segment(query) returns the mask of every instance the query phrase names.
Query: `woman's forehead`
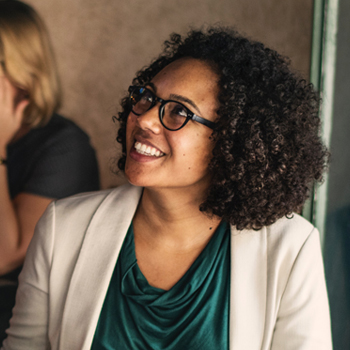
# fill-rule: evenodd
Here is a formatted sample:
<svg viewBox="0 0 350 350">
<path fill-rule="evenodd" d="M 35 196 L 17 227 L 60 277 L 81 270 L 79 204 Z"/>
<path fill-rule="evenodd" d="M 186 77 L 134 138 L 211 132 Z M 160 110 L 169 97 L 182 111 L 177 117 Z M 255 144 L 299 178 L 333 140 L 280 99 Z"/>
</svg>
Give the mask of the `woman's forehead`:
<svg viewBox="0 0 350 350">
<path fill-rule="evenodd" d="M 189 57 L 185 57 L 174 61 L 169 64 L 160 71 L 153 79 L 154 80 L 161 76 L 172 74 L 179 76 L 183 76 L 189 78 L 195 77 L 199 75 L 200 76 L 205 79 L 218 79 L 217 75 L 212 68 L 207 62 L 197 59 Z"/>
<path fill-rule="evenodd" d="M 201 95 L 206 94 L 213 94 L 217 97 L 219 77 L 209 64 L 200 60 L 192 58 L 181 58 L 171 63 L 161 70 L 152 80 L 152 84 L 156 90 L 157 93 L 161 93 L 162 91 L 177 94 L 184 93 L 197 94 Z"/>
</svg>

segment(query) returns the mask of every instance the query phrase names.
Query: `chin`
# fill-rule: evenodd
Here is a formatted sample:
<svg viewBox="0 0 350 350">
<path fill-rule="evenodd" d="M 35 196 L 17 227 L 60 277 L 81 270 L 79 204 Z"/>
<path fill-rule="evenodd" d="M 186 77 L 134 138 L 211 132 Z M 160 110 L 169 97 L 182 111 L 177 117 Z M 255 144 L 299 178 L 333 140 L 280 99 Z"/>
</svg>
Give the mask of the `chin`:
<svg viewBox="0 0 350 350">
<path fill-rule="evenodd" d="M 127 179 L 128 183 L 134 186 L 141 187 L 145 187 L 142 182 L 136 180 L 136 181 L 133 179 L 131 179 L 127 177 Z"/>
<path fill-rule="evenodd" d="M 127 171 L 127 168 L 125 168 L 125 176 L 128 182 L 132 185 L 140 187 L 147 187 L 150 183 L 143 174 L 138 173 L 133 171 Z"/>
</svg>

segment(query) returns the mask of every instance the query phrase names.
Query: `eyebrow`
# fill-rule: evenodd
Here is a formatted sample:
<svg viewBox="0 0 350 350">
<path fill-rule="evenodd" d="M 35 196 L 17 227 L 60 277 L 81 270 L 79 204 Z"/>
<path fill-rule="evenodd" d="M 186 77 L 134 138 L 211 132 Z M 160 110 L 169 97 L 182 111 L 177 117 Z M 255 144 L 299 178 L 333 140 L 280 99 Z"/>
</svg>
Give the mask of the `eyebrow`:
<svg viewBox="0 0 350 350">
<path fill-rule="evenodd" d="M 168 98 L 176 100 L 180 102 L 184 102 L 190 105 L 196 109 L 199 114 L 200 114 L 200 111 L 196 104 L 193 101 L 186 97 L 181 95 L 175 94 L 170 94 L 170 97 Z M 146 87 L 149 86 L 153 89 L 155 93 L 157 93 L 157 89 L 155 85 L 151 82 L 150 82 L 146 84 Z"/>
<path fill-rule="evenodd" d="M 175 94 L 171 94 L 170 97 L 170 99 L 174 99 L 180 101 L 178 102 L 183 102 L 187 103 L 193 107 L 200 113 L 200 111 L 196 104 L 191 100 L 184 96 Z"/>
</svg>

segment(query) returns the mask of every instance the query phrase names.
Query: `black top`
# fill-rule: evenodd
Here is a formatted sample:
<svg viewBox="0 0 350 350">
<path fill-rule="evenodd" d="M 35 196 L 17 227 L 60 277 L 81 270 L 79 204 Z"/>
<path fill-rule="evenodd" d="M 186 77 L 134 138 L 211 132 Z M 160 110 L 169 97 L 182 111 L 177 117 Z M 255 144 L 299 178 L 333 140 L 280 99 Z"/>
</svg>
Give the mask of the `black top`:
<svg viewBox="0 0 350 350">
<path fill-rule="evenodd" d="M 18 194 L 24 192 L 57 199 L 65 197 L 81 192 L 91 191 L 99 189 L 99 179 L 97 162 L 94 150 L 89 143 L 89 138 L 78 126 L 71 121 L 55 114 L 50 120 L 48 124 L 43 127 L 33 129 L 23 137 L 16 142 L 8 146 L 7 152 L 9 188 L 12 200 Z"/>
<path fill-rule="evenodd" d="M 98 190 L 99 186 L 98 167 L 94 149 L 90 145 L 88 136 L 75 124 L 71 121 L 55 114 L 45 126 L 33 129 L 16 142 L 7 147 L 7 164 L 10 195 L 13 200 L 19 193 L 29 193 L 55 199 L 66 197 L 77 193 Z M 21 267 L 1 277 L 10 280 L 16 281 L 21 268 Z"/>
</svg>

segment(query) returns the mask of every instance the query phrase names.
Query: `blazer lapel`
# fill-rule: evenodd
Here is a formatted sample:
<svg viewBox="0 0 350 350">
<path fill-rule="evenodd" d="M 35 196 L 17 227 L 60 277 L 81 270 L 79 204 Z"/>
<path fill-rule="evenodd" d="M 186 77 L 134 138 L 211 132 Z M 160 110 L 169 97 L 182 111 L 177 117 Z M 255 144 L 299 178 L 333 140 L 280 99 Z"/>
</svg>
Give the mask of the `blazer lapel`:
<svg viewBox="0 0 350 350">
<path fill-rule="evenodd" d="M 230 349 L 238 350 L 245 349 L 253 350 L 260 349 L 263 341 L 266 305 L 267 271 L 267 235 L 265 227 L 259 231 L 249 230 L 238 231 L 233 227 L 231 227 L 231 288 L 230 311 Z"/>
<path fill-rule="evenodd" d="M 73 273 L 68 292 L 63 315 L 62 325 L 59 349 L 78 349 L 84 350 L 90 349 L 100 313 L 113 271 L 122 245 L 138 204 L 142 189 L 127 185 L 112 191 L 96 211 L 86 232 L 83 244 Z"/>
</svg>

